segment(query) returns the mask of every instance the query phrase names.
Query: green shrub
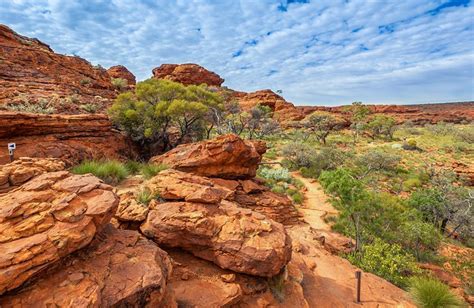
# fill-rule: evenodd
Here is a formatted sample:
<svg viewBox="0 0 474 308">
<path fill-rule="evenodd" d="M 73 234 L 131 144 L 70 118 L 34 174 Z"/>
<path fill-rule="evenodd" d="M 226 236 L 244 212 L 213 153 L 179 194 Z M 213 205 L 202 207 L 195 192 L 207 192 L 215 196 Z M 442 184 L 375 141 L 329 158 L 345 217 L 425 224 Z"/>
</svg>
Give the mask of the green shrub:
<svg viewBox="0 0 474 308">
<path fill-rule="evenodd" d="M 463 129 L 458 129 L 455 134 L 456 138 L 462 142 L 468 143 L 469 144 L 473 144 L 474 142 L 474 126 L 472 125 L 469 126 Z"/>
<path fill-rule="evenodd" d="M 139 191 L 138 191 L 136 195 L 136 199 L 139 203 L 147 206 L 150 202 L 152 200 L 156 197 L 152 195 L 152 193 L 147 189 L 143 189 Z"/>
<path fill-rule="evenodd" d="M 134 175 L 139 173 L 142 167 L 142 163 L 136 161 L 130 160 L 125 163 L 125 167 L 126 167 L 130 174 Z"/>
<path fill-rule="evenodd" d="M 302 204 L 304 200 L 304 195 L 301 193 L 299 192 L 297 192 L 295 193 L 291 195 L 290 195 L 294 203 L 298 204 Z"/>
<path fill-rule="evenodd" d="M 418 188 L 422 186 L 422 181 L 418 178 L 409 178 L 403 182 L 402 187 L 404 191 L 410 191 L 416 188 Z"/>
<path fill-rule="evenodd" d="M 273 160 L 277 158 L 277 152 L 273 149 L 271 149 L 267 151 L 264 155 L 264 157 L 269 158 L 267 159 L 271 159 Z"/>
<path fill-rule="evenodd" d="M 280 185 L 276 185 L 271 188 L 271 190 L 272 192 L 281 194 L 285 194 L 286 192 L 286 188 Z"/>
<path fill-rule="evenodd" d="M 88 78 L 84 78 L 80 80 L 80 84 L 83 86 L 84 86 L 91 83 L 91 80 Z"/>
<path fill-rule="evenodd" d="M 128 83 L 126 79 L 120 78 L 111 78 L 111 82 L 114 87 L 119 90 L 123 90 L 127 88 L 128 87 Z"/>
<path fill-rule="evenodd" d="M 26 99 L 21 103 L 17 104 L 9 104 L 5 107 L 9 110 L 13 111 L 33 113 L 46 114 L 51 114 L 56 112 L 56 109 L 50 102 L 45 99 L 40 99 L 36 102 L 31 102 Z"/>
<path fill-rule="evenodd" d="M 92 103 L 88 103 L 80 106 L 82 110 L 83 110 L 88 113 L 95 114 L 100 108 L 101 107 L 97 104 Z"/>
<path fill-rule="evenodd" d="M 168 167 L 164 165 L 147 164 L 143 164 L 141 167 L 140 171 L 142 175 L 143 175 L 145 179 L 149 179 L 153 177 L 159 173 L 160 172 L 167 169 Z"/>
<path fill-rule="evenodd" d="M 413 257 L 413 256 L 406 254 L 398 244 L 390 244 L 385 242 L 380 239 L 375 239 L 373 243 L 364 246 L 364 250 L 362 254 L 355 252 L 348 255 L 348 260 L 355 265 L 366 271 L 373 273 L 393 283 L 398 286 L 403 287 L 407 285 L 409 280 L 409 276 L 420 272 Z"/>
<path fill-rule="evenodd" d="M 264 178 L 265 179 L 271 179 L 276 181 L 280 181 L 287 182 L 287 183 L 291 182 L 291 176 L 288 169 L 284 168 L 274 168 L 276 169 L 268 168 L 261 168 L 258 173 L 260 177 Z"/>
<path fill-rule="evenodd" d="M 401 159 L 400 155 L 396 155 L 378 150 L 370 151 L 358 157 L 356 164 L 369 172 L 372 171 L 393 171 L 398 165 Z"/>
<path fill-rule="evenodd" d="M 463 307 L 461 300 L 451 293 L 448 286 L 444 284 L 439 281 L 432 278 L 415 277 L 410 280 L 410 284 L 409 291 L 413 299 L 418 307 L 425 308 L 437 308 L 441 307 L 445 308 L 454 307 Z"/>
<path fill-rule="evenodd" d="M 101 161 L 93 161 L 85 161 L 78 165 L 72 168 L 72 172 L 76 174 L 85 174 L 90 173 L 96 176 L 101 179 L 105 182 L 109 184 L 117 184 L 127 177 L 129 173 L 127 169 L 124 164 L 118 161 L 111 160 Z"/>
<path fill-rule="evenodd" d="M 74 94 L 67 97 L 67 99 L 68 103 L 72 104 L 76 104 L 80 102 L 80 97 L 76 94 Z"/>
</svg>

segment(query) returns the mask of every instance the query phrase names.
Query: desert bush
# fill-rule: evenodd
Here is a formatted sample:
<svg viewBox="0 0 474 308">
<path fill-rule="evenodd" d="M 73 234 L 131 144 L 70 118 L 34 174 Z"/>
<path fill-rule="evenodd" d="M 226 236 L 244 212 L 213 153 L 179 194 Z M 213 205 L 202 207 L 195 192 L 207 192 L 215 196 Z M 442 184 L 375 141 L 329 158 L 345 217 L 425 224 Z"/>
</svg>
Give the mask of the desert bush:
<svg viewBox="0 0 474 308">
<path fill-rule="evenodd" d="M 413 277 L 409 282 L 409 291 L 411 295 L 417 306 L 422 308 L 457 307 L 463 307 L 461 300 L 450 291 L 448 286 L 435 279 L 431 278 L 419 277 Z"/>
<path fill-rule="evenodd" d="M 295 192 L 292 194 L 290 194 L 290 196 L 294 203 L 298 204 L 302 204 L 304 200 L 304 195 L 300 192 Z"/>
<path fill-rule="evenodd" d="M 417 188 L 420 188 L 423 184 L 423 183 L 419 178 L 415 177 L 411 178 L 409 178 L 402 183 L 402 190 L 408 192 L 413 190 Z"/>
<path fill-rule="evenodd" d="M 286 188 L 280 185 L 275 184 L 275 185 L 272 186 L 271 189 L 272 192 L 280 194 L 286 194 Z"/>
<path fill-rule="evenodd" d="M 80 106 L 82 110 L 83 110 L 88 113 L 95 114 L 100 108 L 101 107 L 97 104 L 92 103 L 88 103 Z"/>
<path fill-rule="evenodd" d="M 45 114 L 51 114 L 56 112 L 56 108 L 48 101 L 45 99 L 40 99 L 36 102 L 31 102 L 26 99 L 21 103 L 17 104 L 9 104 L 6 106 L 7 110 L 22 112 L 34 113 Z"/>
<path fill-rule="evenodd" d="M 455 134 L 456 130 L 456 129 L 453 124 L 442 122 L 438 122 L 440 123 L 426 125 L 425 128 L 431 133 L 435 135 L 445 136 L 447 135 L 451 135 Z"/>
<path fill-rule="evenodd" d="M 422 258 L 426 258 L 428 254 L 427 252 L 432 252 L 436 251 L 441 241 L 441 235 L 439 232 L 432 224 L 424 222 L 418 219 L 411 219 L 406 221 L 401 225 L 399 237 L 400 238 L 399 242 L 405 247 L 412 251 L 419 262 Z"/>
<path fill-rule="evenodd" d="M 395 131 L 396 127 L 396 120 L 392 117 L 384 115 L 375 115 L 366 125 L 366 130 L 371 138 L 374 139 L 378 137 L 384 137 L 389 140 L 393 139 L 393 135 Z"/>
<path fill-rule="evenodd" d="M 289 143 L 282 148 L 282 153 L 283 155 L 291 165 L 292 168 L 297 169 L 303 167 L 310 167 L 317 153 L 316 149 L 312 148 L 312 147 L 305 144 L 297 143 Z"/>
<path fill-rule="evenodd" d="M 466 127 L 463 129 L 458 129 L 455 133 L 456 138 L 462 142 L 473 144 L 474 142 L 474 125 L 469 125 L 471 126 Z"/>
<path fill-rule="evenodd" d="M 168 169 L 168 167 L 167 166 L 162 164 L 158 165 L 154 164 L 142 164 L 142 166 L 140 168 L 140 172 L 144 177 L 145 179 L 149 179 L 153 177 L 162 171 Z"/>
<path fill-rule="evenodd" d="M 130 160 L 125 163 L 125 166 L 130 174 L 134 175 L 140 173 L 140 171 L 142 167 L 142 163 L 132 160 Z"/>
<path fill-rule="evenodd" d="M 420 272 L 419 268 L 417 266 L 414 258 L 403 251 L 402 247 L 396 244 L 390 244 L 385 242 L 380 239 L 375 239 L 372 243 L 364 246 L 364 251 L 360 253 L 355 252 L 348 255 L 348 260 L 365 271 L 375 274 L 391 282 L 400 287 L 404 287 L 408 285 L 410 275 L 416 274 Z"/>
<path fill-rule="evenodd" d="M 367 172 L 378 171 L 393 171 L 398 165 L 401 159 L 402 158 L 398 155 L 393 154 L 377 150 L 375 151 L 370 151 L 358 157 L 356 161 L 356 164 Z"/>
<path fill-rule="evenodd" d="M 271 179 L 271 180 L 287 182 L 287 183 L 291 182 L 291 176 L 288 169 L 284 168 L 274 168 L 276 169 L 270 168 L 262 168 L 260 169 L 259 170 L 259 176 L 265 179 Z"/>
<path fill-rule="evenodd" d="M 417 145 L 417 141 L 415 139 L 411 138 L 409 138 L 403 143 L 402 148 L 406 150 L 419 150 L 418 146 Z"/>
<path fill-rule="evenodd" d="M 124 164 L 118 161 L 112 160 L 105 160 L 101 161 L 91 160 L 89 161 L 85 161 L 78 165 L 72 168 L 71 171 L 76 174 L 85 174 L 90 173 L 96 176 L 101 179 L 105 182 L 109 184 L 117 184 L 127 177 L 129 173 L 127 169 Z"/>
<path fill-rule="evenodd" d="M 91 80 L 88 78 L 84 78 L 80 80 L 80 84 L 83 86 L 87 85 L 91 83 Z"/>
<path fill-rule="evenodd" d="M 121 91 L 126 89 L 128 87 L 128 83 L 126 79 L 120 78 L 111 78 L 111 82 L 112 84 L 116 89 Z"/>
<path fill-rule="evenodd" d="M 66 99 L 69 104 L 76 104 L 80 102 L 80 98 L 77 94 L 73 94 L 73 95 L 68 96 Z"/>
</svg>

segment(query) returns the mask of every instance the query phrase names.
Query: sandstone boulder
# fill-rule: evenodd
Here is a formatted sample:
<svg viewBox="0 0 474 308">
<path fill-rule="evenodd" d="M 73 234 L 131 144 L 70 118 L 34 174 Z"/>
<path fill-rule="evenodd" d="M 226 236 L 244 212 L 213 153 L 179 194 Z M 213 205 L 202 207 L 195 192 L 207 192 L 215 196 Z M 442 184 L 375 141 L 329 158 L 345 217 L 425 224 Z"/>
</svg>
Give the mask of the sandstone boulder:
<svg viewBox="0 0 474 308">
<path fill-rule="evenodd" d="M 143 307 L 148 305 L 152 307 L 158 307 L 166 297 L 167 281 L 172 269 L 170 260 L 167 254 L 153 243 L 135 231 L 118 230 L 108 225 L 102 232 L 89 246 L 59 262 L 55 267 L 45 272 L 32 283 L 0 299 L 0 307 Z"/>
<path fill-rule="evenodd" d="M 5 192 L 14 188 L 43 173 L 64 170 L 65 166 L 64 162 L 57 159 L 49 158 L 36 158 L 23 157 L 5 165 L 0 165 L 0 193 Z"/>
<path fill-rule="evenodd" d="M 164 164 L 171 168 L 182 171 L 209 177 L 216 177 L 228 179 L 239 179 L 251 178 L 256 175 L 256 171 L 261 160 L 261 155 L 265 152 L 261 142 L 254 143 L 254 142 L 242 139 L 236 135 L 231 134 L 218 137 L 214 139 L 188 144 L 183 144 L 168 152 L 162 155 L 150 158 L 150 163 L 160 164 Z"/>
<path fill-rule="evenodd" d="M 96 177 L 89 175 L 73 175 L 66 171 L 56 171 L 42 174 L 16 189 L 0 196 L 0 294 L 19 286 L 28 279 L 60 259 L 90 243 L 97 232 L 101 230 L 114 214 L 118 203 L 118 198 L 112 191 L 112 187 L 105 184 Z"/>
<path fill-rule="evenodd" d="M 181 83 L 185 85 L 195 85 L 206 84 L 209 86 L 215 86 L 219 87 L 225 81 L 220 76 L 215 73 L 210 71 L 199 65 L 195 64 L 188 63 L 186 64 L 163 64 L 158 67 L 153 69 L 153 78 L 160 79 L 165 79 L 170 80 Z"/>
<path fill-rule="evenodd" d="M 209 204 L 182 202 L 174 202 L 160 203 L 152 201 L 151 208 L 146 221 L 141 227 L 143 234 L 160 244 L 172 247 L 178 247 L 188 251 L 199 257 L 213 262 L 222 268 L 257 276 L 271 277 L 279 273 L 291 258 L 291 241 L 282 225 L 266 218 L 262 215 L 239 207 L 231 202 L 223 201 L 219 204 Z"/>
<path fill-rule="evenodd" d="M 232 198 L 233 192 L 226 188 L 215 184 L 207 178 L 171 169 L 160 171 L 160 173 L 148 181 L 144 185 L 151 193 L 153 195 L 157 195 L 166 200 L 179 200 L 188 202 L 209 203 L 218 203 L 222 200 Z"/>
<path fill-rule="evenodd" d="M 107 71 L 107 72 L 111 78 L 121 78 L 126 80 L 128 84 L 129 87 L 135 85 L 136 83 L 136 79 L 135 77 L 125 66 L 121 65 L 111 66 Z"/>
</svg>

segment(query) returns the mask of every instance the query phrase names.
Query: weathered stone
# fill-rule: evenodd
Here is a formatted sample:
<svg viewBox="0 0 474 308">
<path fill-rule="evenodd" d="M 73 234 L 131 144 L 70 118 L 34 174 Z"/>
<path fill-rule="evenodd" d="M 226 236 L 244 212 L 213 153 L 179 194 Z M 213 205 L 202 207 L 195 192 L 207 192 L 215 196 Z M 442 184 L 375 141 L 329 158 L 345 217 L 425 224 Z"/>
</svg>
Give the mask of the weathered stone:
<svg viewBox="0 0 474 308">
<path fill-rule="evenodd" d="M 0 144 L 11 142 L 15 142 L 17 147 L 15 151 L 15 157 L 52 157 L 62 159 L 68 166 L 76 164 L 85 159 L 94 159 L 111 158 L 119 159 L 125 156 L 134 157 L 133 148 L 128 142 L 125 136 L 114 130 L 107 116 L 103 114 L 78 115 L 40 114 L 9 112 L 0 112 Z M 5 164 L 10 161 L 8 152 L 4 151 L 0 155 L 0 164 Z"/>
<path fill-rule="evenodd" d="M 14 161 L 5 165 L 0 165 L 0 193 L 5 192 L 14 188 L 43 173 L 64 170 L 65 166 L 64 162 L 57 159 L 49 158 L 36 158 L 22 157 Z"/>
<path fill-rule="evenodd" d="M 136 78 L 135 77 L 125 66 L 121 65 L 115 65 L 117 66 L 113 66 L 108 69 L 107 70 L 108 75 L 112 78 L 119 78 L 124 79 L 127 81 L 128 85 L 129 88 L 135 86 L 136 82 Z"/>
<path fill-rule="evenodd" d="M 252 275 L 270 277 L 277 274 L 284 267 L 291 257 L 291 241 L 282 225 L 266 218 L 262 215 L 249 210 L 240 208 L 231 202 L 223 201 L 219 204 L 209 204 L 182 202 L 159 203 L 152 201 L 152 209 L 148 215 L 146 222 L 140 227 L 144 235 L 153 239 L 158 243 L 172 247 L 178 247 L 188 251 L 199 257 L 213 262 L 222 268 Z"/>
<path fill-rule="evenodd" d="M 112 187 L 106 185 L 96 177 L 89 175 L 73 175 L 66 171 L 43 173 L 20 187 L 0 196 L 0 262 L 0 294 L 17 287 L 31 277 L 55 262 L 90 243 L 95 234 L 109 221 L 117 208 L 118 198 L 112 191 Z"/>
<path fill-rule="evenodd" d="M 157 79 L 165 79 L 170 80 L 181 83 L 185 85 L 195 85 L 206 84 L 209 86 L 220 86 L 225 81 L 220 76 L 213 72 L 209 71 L 203 67 L 196 64 L 186 63 L 188 64 L 163 64 L 157 68 L 153 69 L 153 77 Z"/>
<path fill-rule="evenodd" d="M 222 200 L 231 198 L 233 194 L 232 191 L 224 187 L 216 185 L 207 178 L 171 169 L 169 169 L 160 172 L 160 173 L 151 179 L 145 182 L 144 187 L 150 191 L 152 195 L 157 195 L 166 200 L 180 200 L 189 202 L 208 203 L 218 203 Z"/>
<path fill-rule="evenodd" d="M 136 231 L 118 230 L 108 225 L 102 232 L 89 246 L 59 262 L 59 264 L 41 274 L 34 282 L 0 299 L 0 307 L 142 307 L 146 306 L 155 307 L 162 304 L 166 300 L 167 281 L 172 269 L 170 260 L 167 254 Z"/>
<path fill-rule="evenodd" d="M 218 137 L 214 139 L 188 144 L 183 144 L 168 152 L 162 155 L 151 158 L 150 162 L 157 164 L 164 164 L 174 169 L 182 171 L 210 177 L 216 177 L 228 179 L 242 179 L 254 177 L 261 159 L 263 148 L 260 142 L 256 143 L 247 140 L 243 140 L 235 135 L 231 134 Z"/>
</svg>

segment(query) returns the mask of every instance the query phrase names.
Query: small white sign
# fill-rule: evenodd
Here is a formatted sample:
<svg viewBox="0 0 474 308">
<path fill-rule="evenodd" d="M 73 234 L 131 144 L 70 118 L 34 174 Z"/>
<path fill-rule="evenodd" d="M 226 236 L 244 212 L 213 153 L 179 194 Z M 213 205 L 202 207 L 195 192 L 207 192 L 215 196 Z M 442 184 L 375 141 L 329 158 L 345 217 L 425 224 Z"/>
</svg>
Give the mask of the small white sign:
<svg viewBox="0 0 474 308">
<path fill-rule="evenodd" d="M 11 150 L 17 149 L 16 148 L 16 143 L 8 143 L 8 149 Z"/>
</svg>

